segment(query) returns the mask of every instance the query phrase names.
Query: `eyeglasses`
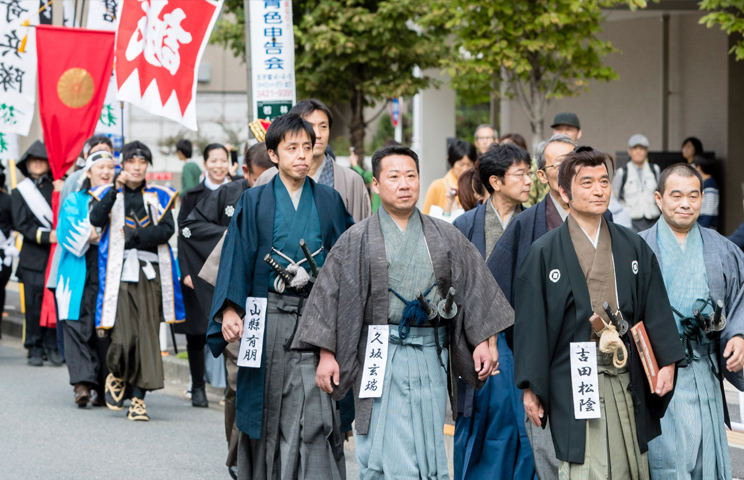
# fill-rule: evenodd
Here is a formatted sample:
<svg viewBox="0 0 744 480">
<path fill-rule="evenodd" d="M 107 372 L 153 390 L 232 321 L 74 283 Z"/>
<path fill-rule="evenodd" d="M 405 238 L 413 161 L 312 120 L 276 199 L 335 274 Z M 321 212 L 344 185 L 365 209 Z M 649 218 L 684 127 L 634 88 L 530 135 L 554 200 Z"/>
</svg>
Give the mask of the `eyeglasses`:
<svg viewBox="0 0 744 480">
<path fill-rule="evenodd" d="M 559 163 L 555 163 L 549 166 L 546 166 L 542 169 L 545 170 L 546 170 L 550 168 L 554 168 L 558 169 L 562 163 L 563 162 L 557 162 Z"/>
<path fill-rule="evenodd" d="M 525 176 L 529 174 L 529 172 L 525 172 L 524 171 L 517 173 L 504 173 L 504 175 L 508 175 L 513 177 L 519 180 L 522 180 Z"/>
<path fill-rule="evenodd" d="M 476 137 L 476 140 L 487 140 L 494 141 L 495 139 L 495 137 L 493 136 L 486 136 L 482 137 Z"/>
</svg>

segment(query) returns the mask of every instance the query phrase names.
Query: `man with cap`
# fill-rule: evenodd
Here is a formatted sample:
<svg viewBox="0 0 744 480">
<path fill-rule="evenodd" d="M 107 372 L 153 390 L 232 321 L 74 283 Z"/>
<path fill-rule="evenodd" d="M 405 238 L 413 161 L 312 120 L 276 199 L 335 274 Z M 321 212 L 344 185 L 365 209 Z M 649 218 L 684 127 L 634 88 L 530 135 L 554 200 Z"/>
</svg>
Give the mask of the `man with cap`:
<svg viewBox="0 0 744 480">
<path fill-rule="evenodd" d="M 632 221 L 632 229 L 637 233 L 652 227 L 661 215 L 655 200 L 655 193 L 660 173 L 658 165 L 649 163 L 647 156 L 649 145 L 648 138 L 641 134 L 634 134 L 630 139 L 628 145 L 628 152 L 630 160 L 626 166 L 618 169 L 612 183 L 612 195 L 619 200 L 622 206 L 629 215 Z"/>
<path fill-rule="evenodd" d="M 64 361 L 57 348 L 56 328 L 41 325 L 41 308 L 45 285 L 45 276 L 51 245 L 57 242 L 56 233 L 53 229 L 52 196 L 54 189 L 46 149 L 43 143 L 36 140 L 17 163 L 17 167 L 26 178 L 20 182 L 12 193 L 12 201 L 14 229 L 23 235 L 24 240 L 17 271 L 18 278 L 24 284 L 25 316 L 25 348 L 30 349 L 28 364 L 34 366 L 42 366 L 44 353 L 54 365 L 59 366 Z"/>
</svg>

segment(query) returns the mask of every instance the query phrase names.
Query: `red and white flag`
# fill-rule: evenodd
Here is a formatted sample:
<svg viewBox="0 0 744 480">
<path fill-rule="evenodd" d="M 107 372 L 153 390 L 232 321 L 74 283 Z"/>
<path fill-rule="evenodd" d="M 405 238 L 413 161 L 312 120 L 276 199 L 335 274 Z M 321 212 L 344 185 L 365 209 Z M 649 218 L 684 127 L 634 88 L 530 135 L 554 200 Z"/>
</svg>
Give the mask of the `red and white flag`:
<svg viewBox="0 0 744 480">
<path fill-rule="evenodd" d="M 199 63 L 224 0 L 123 0 L 116 38 L 116 75 L 118 87 L 117 99 L 134 104 L 150 112 L 173 120 L 192 130 L 197 130 L 195 97 L 197 86 L 197 72 Z"/>
</svg>

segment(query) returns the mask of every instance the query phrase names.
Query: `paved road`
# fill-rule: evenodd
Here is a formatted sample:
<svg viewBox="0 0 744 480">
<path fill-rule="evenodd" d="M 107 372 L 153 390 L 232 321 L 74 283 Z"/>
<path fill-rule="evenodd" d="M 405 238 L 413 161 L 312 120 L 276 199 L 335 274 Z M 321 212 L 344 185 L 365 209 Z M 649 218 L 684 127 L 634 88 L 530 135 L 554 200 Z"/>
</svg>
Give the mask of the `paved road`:
<svg viewBox="0 0 744 480">
<path fill-rule="evenodd" d="M 28 479 L 143 479 L 158 478 L 199 479 L 229 479 L 224 462 L 227 452 L 224 435 L 223 413 L 216 408 L 196 409 L 181 397 L 166 395 L 163 391 L 147 393 L 146 404 L 151 418 L 150 422 L 132 422 L 126 419 L 126 409 L 118 412 L 103 408 L 80 409 L 75 405 L 66 367 L 28 367 L 19 340 L 5 336 L 0 343 L 0 476 L 3 480 Z M 347 450 L 348 480 L 356 479 L 358 475 L 353 454 Z"/>
</svg>

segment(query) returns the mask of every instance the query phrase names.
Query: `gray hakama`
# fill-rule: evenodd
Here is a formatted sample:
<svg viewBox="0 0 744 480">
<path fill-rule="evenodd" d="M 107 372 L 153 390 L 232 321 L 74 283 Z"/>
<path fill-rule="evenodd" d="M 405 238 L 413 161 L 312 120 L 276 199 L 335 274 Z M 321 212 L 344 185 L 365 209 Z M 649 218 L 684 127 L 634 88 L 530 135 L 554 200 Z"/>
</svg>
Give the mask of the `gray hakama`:
<svg viewBox="0 0 744 480">
<path fill-rule="evenodd" d="M 315 383 L 315 373 L 316 363 L 314 354 L 289 351 L 297 320 L 302 311 L 304 299 L 269 293 L 268 298 L 264 352 L 266 369 L 264 393 L 264 406 L 261 439 L 252 440 L 246 434 L 240 431 L 238 451 L 238 470 L 240 480 L 266 479 L 271 480 L 340 480 L 345 478 L 345 464 L 339 415 L 330 396 L 321 391 Z"/>
</svg>

